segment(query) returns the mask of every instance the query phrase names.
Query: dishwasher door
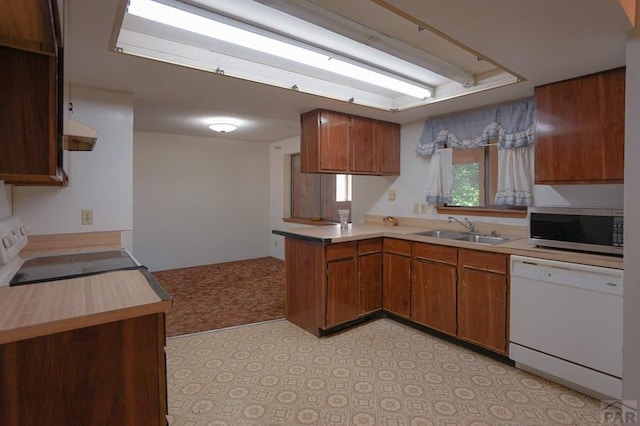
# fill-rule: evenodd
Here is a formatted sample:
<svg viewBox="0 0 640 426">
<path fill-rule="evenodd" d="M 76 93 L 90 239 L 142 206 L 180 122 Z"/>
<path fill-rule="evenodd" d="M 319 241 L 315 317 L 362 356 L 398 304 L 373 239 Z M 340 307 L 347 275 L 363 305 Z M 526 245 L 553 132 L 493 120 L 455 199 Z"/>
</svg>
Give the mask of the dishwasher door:
<svg viewBox="0 0 640 426">
<path fill-rule="evenodd" d="M 510 355 L 513 360 L 550 374 L 610 396 L 618 395 L 617 386 L 622 373 L 623 274 L 621 270 L 517 256 L 511 256 Z"/>
</svg>

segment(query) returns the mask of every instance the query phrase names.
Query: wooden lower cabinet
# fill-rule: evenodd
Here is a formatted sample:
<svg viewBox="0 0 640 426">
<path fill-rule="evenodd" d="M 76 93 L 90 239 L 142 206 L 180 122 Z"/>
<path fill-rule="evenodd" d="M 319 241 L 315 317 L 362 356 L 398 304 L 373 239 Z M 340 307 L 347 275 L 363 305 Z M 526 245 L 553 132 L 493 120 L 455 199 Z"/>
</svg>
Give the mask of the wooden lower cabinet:
<svg viewBox="0 0 640 426">
<path fill-rule="evenodd" d="M 329 328 L 356 319 L 358 314 L 357 243 L 355 242 L 332 244 L 327 247 L 326 290 L 326 314 L 324 327 Z"/>
<path fill-rule="evenodd" d="M 458 303 L 457 311 L 458 321 L 458 338 L 506 355 L 508 347 L 508 255 L 464 249 L 459 249 L 459 258 Z"/>
<path fill-rule="evenodd" d="M 382 251 L 382 239 L 362 240 L 364 241 L 328 244 L 289 237 L 285 237 L 286 276 L 286 319 L 317 336 L 321 336 L 325 330 L 357 319 L 362 316 L 381 309 Z"/>
<path fill-rule="evenodd" d="M 383 271 L 383 309 L 387 311 L 406 318 L 410 318 L 411 314 L 411 241 L 384 238 Z"/>
<path fill-rule="evenodd" d="M 413 252 L 412 269 L 411 300 L 411 319 L 416 322 L 447 334 L 455 336 L 457 329 L 457 320 L 456 309 L 457 299 L 456 294 L 457 272 L 457 248 L 429 244 L 415 243 Z"/>
<path fill-rule="evenodd" d="M 164 313 L 159 313 L 0 345 L 0 423 L 4 426 L 111 425 L 133 426 L 138 425 L 166 425 L 167 403 L 165 356 L 164 352 L 165 340 Z"/>
<path fill-rule="evenodd" d="M 509 308 L 508 255 L 484 251 L 458 248 L 391 238 L 379 238 L 341 243 L 328 244 L 290 237 L 285 237 L 286 274 L 286 319 L 317 336 L 334 327 L 342 325 L 382 310 L 504 355 L 508 355 L 508 318 Z"/>
<path fill-rule="evenodd" d="M 381 237 L 376 239 L 360 241 L 358 244 L 358 316 L 361 317 L 373 313 L 382 309 L 382 303 L 383 263 L 383 253 L 382 255 L 383 241 Z"/>
</svg>

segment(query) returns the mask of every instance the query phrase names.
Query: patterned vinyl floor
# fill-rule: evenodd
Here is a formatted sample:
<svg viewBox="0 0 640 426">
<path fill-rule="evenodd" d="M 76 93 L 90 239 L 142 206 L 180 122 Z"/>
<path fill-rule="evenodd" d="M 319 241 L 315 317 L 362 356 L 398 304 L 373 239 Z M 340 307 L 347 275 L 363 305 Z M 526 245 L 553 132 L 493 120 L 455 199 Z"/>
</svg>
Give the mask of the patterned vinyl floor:
<svg viewBox="0 0 640 426">
<path fill-rule="evenodd" d="M 284 319 L 168 339 L 167 358 L 170 424 L 174 426 L 263 425 L 448 425 L 577 425 L 620 424 L 619 413 L 597 400 L 388 319 L 381 319 L 358 326 L 342 333 L 318 339 Z"/>
</svg>

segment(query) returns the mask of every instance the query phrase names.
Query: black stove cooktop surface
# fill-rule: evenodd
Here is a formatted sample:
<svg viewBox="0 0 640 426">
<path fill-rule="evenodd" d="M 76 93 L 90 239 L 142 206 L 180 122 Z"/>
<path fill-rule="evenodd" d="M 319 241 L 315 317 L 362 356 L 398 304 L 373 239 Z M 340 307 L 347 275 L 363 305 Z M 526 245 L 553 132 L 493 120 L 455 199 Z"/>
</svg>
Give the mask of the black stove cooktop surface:
<svg viewBox="0 0 640 426">
<path fill-rule="evenodd" d="M 27 259 L 10 282 L 11 286 L 59 280 L 91 275 L 112 271 L 145 268 L 140 265 L 124 250 L 110 250 L 108 251 L 68 254 Z"/>
</svg>

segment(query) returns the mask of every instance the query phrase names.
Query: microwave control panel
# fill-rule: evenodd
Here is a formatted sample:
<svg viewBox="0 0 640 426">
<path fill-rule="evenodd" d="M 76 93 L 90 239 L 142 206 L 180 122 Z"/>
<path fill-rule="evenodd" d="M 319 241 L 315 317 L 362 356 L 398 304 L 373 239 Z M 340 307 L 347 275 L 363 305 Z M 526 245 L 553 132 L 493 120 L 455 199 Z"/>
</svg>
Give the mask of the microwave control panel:
<svg viewBox="0 0 640 426">
<path fill-rule="evenodd" d="M 622 247 L 624 246 L 624 217 L 618 216 L 613 217 L 612 230 L 613 240 L 612 242 L 613 246 Z"/>
</svg>

